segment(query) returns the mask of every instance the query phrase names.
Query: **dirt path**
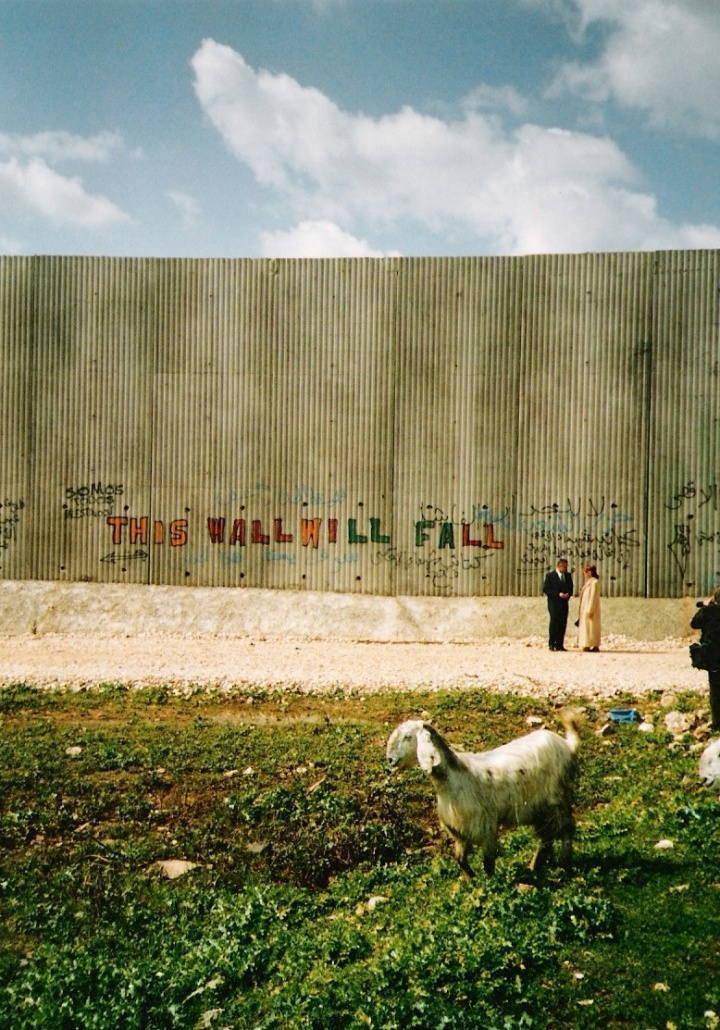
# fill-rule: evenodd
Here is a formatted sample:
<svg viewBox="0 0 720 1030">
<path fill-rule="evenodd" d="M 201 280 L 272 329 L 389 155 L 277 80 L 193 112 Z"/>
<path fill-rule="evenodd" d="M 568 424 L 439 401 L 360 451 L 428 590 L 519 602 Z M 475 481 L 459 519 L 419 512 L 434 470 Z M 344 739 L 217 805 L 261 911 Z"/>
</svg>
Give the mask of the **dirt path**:
<svg viewBox="0 0 720 1030">
<path fill-rule="evenodd" d="M 542 640 L 496 640 L 483 644 L 357 643 L 278 639 L 134 636 L 0 636 L 0 685 L 21 682 L 41 686 L 79 687 L 102 683 L 137 685 L 163 684 L 178 688 L 196 685 L 220 688 L 247 685 L 313 692 L 340 687 L 365 692 L 387 688 L 408 689 L 480 687 L 559 699 L 572 695 L 609 698 L 626 693 L 636 696 L 672 689 L 701 689 L 706 686 L 705 674 L 691 669 L 685 641 L 639 642 L 616 638 L 605 639 L 600 654 L 585 654 L 571 647 L 566 653 L 550 653 Z"/>
</svg>

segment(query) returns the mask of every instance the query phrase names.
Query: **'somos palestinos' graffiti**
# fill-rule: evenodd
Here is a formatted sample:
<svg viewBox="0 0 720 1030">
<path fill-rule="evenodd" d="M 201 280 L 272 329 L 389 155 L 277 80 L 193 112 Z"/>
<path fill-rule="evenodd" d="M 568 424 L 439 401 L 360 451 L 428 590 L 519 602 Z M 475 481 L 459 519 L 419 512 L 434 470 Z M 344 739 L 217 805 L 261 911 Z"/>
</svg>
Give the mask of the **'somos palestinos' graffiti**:
<svg viewBox="0 0 720 1030">
<path fill-rule="evenodd" d="M 98 482 L 77 487 L 67 487 L 65 491 L 65 500 L 63 504 L 64 518 L 73 519 L 106 517 L 112 515 L 116 498 L 123 494 L 123 485 Z"/>
</svg>

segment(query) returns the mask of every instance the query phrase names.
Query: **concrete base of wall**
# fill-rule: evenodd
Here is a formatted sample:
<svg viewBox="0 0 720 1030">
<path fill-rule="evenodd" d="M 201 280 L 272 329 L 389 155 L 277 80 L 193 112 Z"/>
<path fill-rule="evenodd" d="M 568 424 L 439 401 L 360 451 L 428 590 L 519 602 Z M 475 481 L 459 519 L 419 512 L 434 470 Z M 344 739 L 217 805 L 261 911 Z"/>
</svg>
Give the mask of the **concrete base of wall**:
<svg viewBox="0 0 720 1030">
<path fill-rule="evenodd" d="M 523 638 L 546 635 L 548 619 L 544 598 L 479 598 L 391 597 L 250 589 L 70 583 L 31 581 L 0 581 L 0 635 L 94 633 L 125 635 L 153 634 L 267 638 L 284 637 L 353 641 L 404 642 L 478 642 L 496 637 Z M 695 610 L 695 598 L 669 599 L 605 598 L 602 602 L 602 633 L 640 640 L 659 640 L 690 636 L 689 622 Z M 577 616 L 577 597 L 571 604 L 571 623 Z"/>
</svg>

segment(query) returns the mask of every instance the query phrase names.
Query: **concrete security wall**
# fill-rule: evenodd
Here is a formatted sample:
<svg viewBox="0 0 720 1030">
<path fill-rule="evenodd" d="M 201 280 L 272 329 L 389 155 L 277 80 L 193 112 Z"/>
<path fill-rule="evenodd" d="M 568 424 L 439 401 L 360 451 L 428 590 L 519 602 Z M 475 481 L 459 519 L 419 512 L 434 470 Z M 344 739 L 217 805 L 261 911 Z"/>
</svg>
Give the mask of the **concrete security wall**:
<svg viewBox="0 0 720 1030">
<path fill-rule="evenodd" d="M 718 251 L 499 258 L 254 261 L 0 257 L 0 576 L 6 580 L 291 591 L 297 606 L 302 593 L 457 599 L 537 596 L 544 572 L 564 553 L 578 572 L 585 560 L 597 564 L 606 598 L 704 596 L 720 578 L 718 307 Z"/>
<path fill-rule="evenodd" d="M 145 635 L 283 639 L 295 638 L 334 641 L 481 643 L 497 639 L 547 638 L 548 616 L 544 598 L 476 598 L 388 597 L 308 591 L 296 592 L 247 588 L 192 588 L 130 584 L 89 584 L 36 581 L 0 581 L 0 636 L 66 634 L 136 637 Z M 604 598 L 602 604 L 603 644 L 615 637 L 641 641 L 674 640 L 692 635 L 688 625 L 696 607 L 691 599 Z"/>
</svg>

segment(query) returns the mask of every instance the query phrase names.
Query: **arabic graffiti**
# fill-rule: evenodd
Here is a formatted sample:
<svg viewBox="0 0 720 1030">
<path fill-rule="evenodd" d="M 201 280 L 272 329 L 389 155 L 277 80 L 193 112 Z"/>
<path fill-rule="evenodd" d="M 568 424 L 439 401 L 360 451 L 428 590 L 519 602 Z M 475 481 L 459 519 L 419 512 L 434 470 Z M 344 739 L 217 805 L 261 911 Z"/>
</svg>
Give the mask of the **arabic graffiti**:
<svg viewBox="0 0 720 1030">
<path fill-rule="evenodd" d="M 21 519 L 20 512 L 24 507 L 24 500 L 19 500 L 15 501 L 5 498 L 0 505 L 0 550 L 7 550 L 10 546 L 17 538 L 17 530 Z"/>
<path fill-rule="evenodd" d="M 699 498 L 697 508 L 699 509 L 708 504 L 712 505 L 713 510 L 717 510 L 718 504 L 718 484 L 714 482 L 701 487 L 696 487 L 694 481 L 689 481 L 674 495 L 669 503 L 666 503 L 665 507 L 670 510 L 676 511 L 682 507 L 685 501 Z"/>
<path fill-rule="evenodd" d="M 607 503 L 605 499 L 575 500 L 568 498 L 563 505 L 554 502 L 543 505 L 530 504 L 527 510 L 519 510 L 515 504 L 494 508 L 487 504 L 476 503 L 463 510 L 456 506 L 446 509 L 427 503 L 420 504 L 423 520 L 416 524 L 416 543 L 420 543 L 426 529 L 439 526 L 438 550 L 444 546 L 455 547 L 453 527 L 458 526 L 463 544 L 470 543 L 487 549 L 502 550 L 508 537 L 517 538 L 520 547 L 517 571 L 521 574 L 534 575 L 553 565 L 559 556 L 564 555 L 574 564 L 601 561 L 611 566 L 610 579 L 614 574 L 631 568 L 641 546 L 631 515 L 621 511 L 616 503 Z"/>
<path fill-rule="evenodd" d="M 712 589 L 720 577 L 720 527 L 718 523 L 718 502 L 720 498 L 720 491 L 717 480 L 698 485 L 694 480 L 686 481 L 664 506 L 672 515 L 672 528 L 667 548 L 672 558 L 673 566 L 685 586 L 697 586 L 700 591 Z"/>
<path fill-rule="evenodd" d="M 466 554 L 447 551 L 441 554 L 439 548 L 434 547 L 428 552 L 415 552 L 392 547 L 382 551 L 377 551 L 371 558 L 371 565 L 375 566 L 387 564 L 401 570 L 416 568 L 421 570 L 424 578 L 430 580 L 434 588 L 447 589 L 453 581 L 458 579 L 461 573 L 476 571 L 482 568 L 484 561 L 490 557 L 490 551 L 486 550 L 482 553 Z"/>
</svg>

